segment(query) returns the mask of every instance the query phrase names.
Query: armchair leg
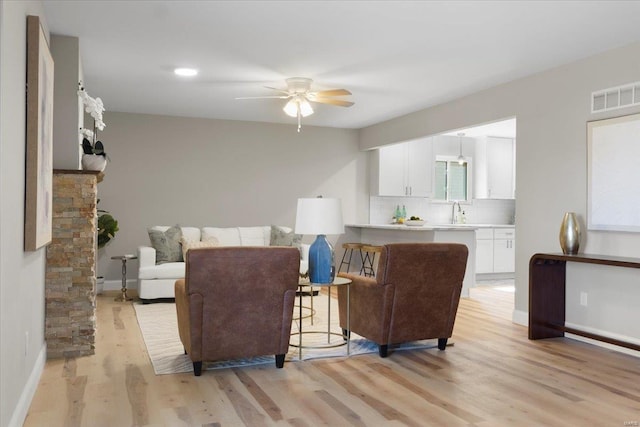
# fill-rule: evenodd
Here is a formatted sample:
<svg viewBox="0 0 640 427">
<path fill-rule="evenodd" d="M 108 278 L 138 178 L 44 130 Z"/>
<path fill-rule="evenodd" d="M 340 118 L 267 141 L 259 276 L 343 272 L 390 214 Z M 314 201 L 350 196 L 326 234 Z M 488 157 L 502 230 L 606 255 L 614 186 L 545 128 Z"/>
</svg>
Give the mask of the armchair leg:
<svg viewBox="0 0 640 427">
<path fill-rule="evenodd" d="M 200 361 L 198 362 L 193 362 L 194 375 L 197 376 L 201 376 L 202 370 L 202 362 Z"/>
<path fill-rule="evenodd" d="M 438 341 L 438 346 L 439 350 L 445 350 L 447 344 L 448 338 L 439 338 Z"/>
<path fill-rule="evenodd" d="M 379 353 L 380 357 L 385 358 L 388 356 L 388 345 L 379 345 Z"/>
<path fill-rule="evenodd" d="M 342 328 L 342 332 L 343 338 L 346 342 L 349 337 L 350 337 L 350 331 L 346 329 Z"/>
<path fill-rule="evenodd" d="M 277 354 L 276 356 L 275 354 L 276 367 L 279 368 L 283 368 L 285 359 L 285 354 Z"/>
</svg>

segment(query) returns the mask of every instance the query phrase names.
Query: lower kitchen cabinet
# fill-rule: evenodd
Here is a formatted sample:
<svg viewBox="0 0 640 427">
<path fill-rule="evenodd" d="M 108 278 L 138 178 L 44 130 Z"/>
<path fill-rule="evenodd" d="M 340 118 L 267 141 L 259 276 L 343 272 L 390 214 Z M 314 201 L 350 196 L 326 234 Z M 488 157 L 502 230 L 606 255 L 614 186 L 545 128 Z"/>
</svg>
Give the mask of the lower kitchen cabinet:
<svg viewBox="0 0 640 427">
<path fill-rule="evenodd" d="M 515 228 L 510 227 L 508 228 L 480 228 L 476 230 L 476 274 L 507 273 L 511 273 L 515 272 Z"/>
</svg>

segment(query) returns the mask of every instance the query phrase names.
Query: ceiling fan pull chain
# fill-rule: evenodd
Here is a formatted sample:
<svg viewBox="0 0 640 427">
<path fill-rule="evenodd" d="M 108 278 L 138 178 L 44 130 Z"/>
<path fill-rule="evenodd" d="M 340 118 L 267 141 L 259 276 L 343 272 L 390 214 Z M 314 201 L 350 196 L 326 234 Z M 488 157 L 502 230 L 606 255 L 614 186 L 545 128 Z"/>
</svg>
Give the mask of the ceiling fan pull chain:
<svg viewBox="0 0 640 427">
<path fill-rule="evenodd" d="M 299 107 L 297 113 L 298 125 L 297 132 L 299 133 L 301 130 L 301 112 Z"/>
</svg>

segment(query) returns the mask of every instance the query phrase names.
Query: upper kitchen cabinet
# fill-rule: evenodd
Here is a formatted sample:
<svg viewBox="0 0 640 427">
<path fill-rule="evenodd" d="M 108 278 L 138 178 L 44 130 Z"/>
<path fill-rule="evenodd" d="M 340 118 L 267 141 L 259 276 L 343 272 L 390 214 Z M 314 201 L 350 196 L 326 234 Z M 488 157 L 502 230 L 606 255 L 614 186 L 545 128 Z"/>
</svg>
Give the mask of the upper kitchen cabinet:
<svg viewBox="0 0 640 427">
<path fill-rule="evenodd" d="M 486 137 L 477 138 L 476 151 L 477 160 L 476 165 L 475 188 L 475 198 L 482 199 L 515 199 L 515 139 L 511 138 L 497 137 L 486 136 Z"/>
<path fill-rule="evenodd" d="M 380 148 L 377 154 L 378 196 L 403 196 L 430 197 L 432 188 L 432 145 L 431 138 L 427 138 L 393 145 Z"/>
</svg>

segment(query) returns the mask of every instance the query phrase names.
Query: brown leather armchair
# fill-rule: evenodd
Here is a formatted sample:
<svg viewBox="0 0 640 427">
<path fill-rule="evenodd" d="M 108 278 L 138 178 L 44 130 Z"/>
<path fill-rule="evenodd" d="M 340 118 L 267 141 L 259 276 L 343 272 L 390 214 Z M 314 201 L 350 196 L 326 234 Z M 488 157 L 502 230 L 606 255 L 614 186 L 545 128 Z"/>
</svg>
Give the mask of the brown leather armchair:
<svg viewBox="0 0 640 427">
<path fill-rule="evenodd" d="M 444 350 L 449 337 L 451 337 L 465 273 L 468 251 L 466 245 L 453 243 L 398 243 L 384 245 L 378 265 L 378 272 L 375 278 L 343 273 L 338 274 L 353 280 L 350 289 L 350 330 L 378 344 L 380 357 L 387 357 L 389 345 L 418 340 L 438 338 L 438 349 Z M 345 333 L 350 333 L 346 328 L 346 287 L 338 287 L 340 323 Z"/>
<path fill-rule="evenodd" d="M 185 278 L 175 282 L 175 295 L 179 333 L 185 352 L 192 359 L 195 376 L 201 375 L 202 362 L 224 360 L 274 354 L 277 368 L 282 368 L 289 345 L 294 303 L 298 281 L 300 258 L 299 249 L 291 247 L 216 247 L 189 250 L 187 254 Z"/>
</svg>

